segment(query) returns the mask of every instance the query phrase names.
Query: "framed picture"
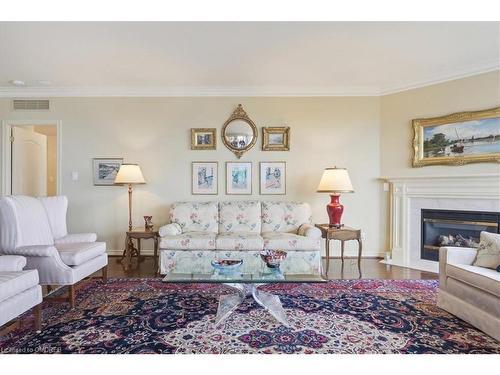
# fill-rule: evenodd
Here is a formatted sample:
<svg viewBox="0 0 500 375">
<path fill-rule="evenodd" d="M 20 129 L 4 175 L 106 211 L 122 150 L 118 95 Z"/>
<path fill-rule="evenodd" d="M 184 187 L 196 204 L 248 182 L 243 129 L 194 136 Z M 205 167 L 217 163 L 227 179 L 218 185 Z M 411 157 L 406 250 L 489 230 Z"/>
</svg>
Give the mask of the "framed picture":
<svg viewBox="0 0 500 375">
<path fill-rule="evenodd" d="M 226 162 L 226 194 L 238 194 L 247 195 L 252 194 L 252 162 Z"/>
<path fill-rule="evenodd" d="M 488 110 L 456 113 L 445 116 L 433 118 L 416 119 L 412 121 L 414 132 L 413 150 L 414 148 L 413 167 L 443 164 L 459 165 L 476 162 L 500 162 L 500 107 Z"/>
<path fill-rule="evenodd" d="M 114 185 L 114 181 L 120 167 L 123 162 L 123 158 L 93 158 L 93 182 L 95 186 L 101 186 Z"/>
<path fill-rule="evenodd" d="M 209 194 L 218 195 L 218 162 L 202 162 L 196 161 L 192 163 L 192 195 Z"/>
<path fill-rule="evenodd" d="M 290 151 L 290 127 L 263 127 L 263 136 L 262 151 Z"/>
<path fill-rule="evenodd" d="M 191 150 L 216 150 L 216 128 L 191 128 Z"/>
<path fill-rule="evenodd" d="M 282 195 L 286 194 L 286 162 L 260 162 L 260 194 L 263 195 L 280 194 Z"/>
</svg>

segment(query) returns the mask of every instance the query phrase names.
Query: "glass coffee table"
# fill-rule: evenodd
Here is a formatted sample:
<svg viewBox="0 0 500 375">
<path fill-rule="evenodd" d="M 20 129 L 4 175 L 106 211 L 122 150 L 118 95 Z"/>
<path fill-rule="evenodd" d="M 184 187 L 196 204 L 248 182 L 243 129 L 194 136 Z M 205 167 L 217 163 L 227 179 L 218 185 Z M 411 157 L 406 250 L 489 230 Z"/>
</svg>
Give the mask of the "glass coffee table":
<svg viewBox="0 0 500 375">
<path fill-rule="evenodd" d="M 234 312 L 247 296 L 251 295 L 256 302 L 265 309 L 278 321 L 286 326 L 290 326 L 284 309 L 278 296 L 262 290 L 258 287 L 268 284 L 283 283 L 319 283 L 328 281 L 322 277 L 321 272 L 316 272 L 311 269 L 311 273 L 291 273 L 283 272 L 279 269 L 272 269 L 267 267 L 263 261 L 261 264 L 251 267 L 247 267 L 241 272 L 223 273 L 214 269 L 208 272 L 202 273 L 197 272 L 196 265 L 183 264 L 176 267 L 163 278 L 163 282 L 176 283 L 219 283 L 224 284 L 234 289 L 235 293 L 233 294 L 222 295 L 219 299 L 219 303 L 215 321 L 215 325 L 218 326 Z M 207 258 L 207 261 L 210 265 L 211 260 Z M 208 267 L 201 267 L 206 270 Z M 176 272 L 180 270 L 183 272 Z"/>
</svg>

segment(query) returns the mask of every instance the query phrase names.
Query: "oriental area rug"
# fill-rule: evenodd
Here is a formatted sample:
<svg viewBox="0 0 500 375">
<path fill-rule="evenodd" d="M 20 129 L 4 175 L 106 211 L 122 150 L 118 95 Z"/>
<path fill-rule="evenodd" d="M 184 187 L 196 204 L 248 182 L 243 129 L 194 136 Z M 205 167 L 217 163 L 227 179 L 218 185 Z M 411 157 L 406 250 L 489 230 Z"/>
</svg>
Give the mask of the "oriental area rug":
<svg viewBox="0 0 500 375">
<path fill-rule="evenodd" d="M 284 327 L 250 297 L 218 328 L 213 325 L 220 295 L 234 292 L 226 286 L 213 284 L 167 284 L 158 279 L 111 279 L 105 284 L 97 280 L 86 280 L 77 291 L 77 307 L 71 310 L 65 303 L 43 302 L 43 330 L 38 334 L 33 328 L 33 318 L 29 313 L 24 316 L 24 325 L 0 338 L 0 353 L 97 353 L 236 354 L 381 353 L 500 353 L 500 343 L 461 320 L 436 307 L 438 280 L 336 280 L 321 284 L 277 284 L 260 287 L 279 296 L 286 311 L 291 327 Z"/>
</svg>

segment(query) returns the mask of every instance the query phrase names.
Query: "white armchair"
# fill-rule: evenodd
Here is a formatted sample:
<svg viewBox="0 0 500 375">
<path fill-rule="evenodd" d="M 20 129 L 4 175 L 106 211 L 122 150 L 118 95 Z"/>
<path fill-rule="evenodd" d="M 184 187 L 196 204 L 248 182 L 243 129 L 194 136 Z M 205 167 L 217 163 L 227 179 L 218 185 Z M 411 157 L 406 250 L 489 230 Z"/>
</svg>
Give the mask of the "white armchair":
<svg viewBox="0 0 500 375">
<path fill-rule="evenodd" d="M 39 282 L 38 274 L 36 270 L 22 271 L 26 264 L 26 258 L 19 256 L 6 255 L 8 256 L 0 256 L 0 327 L 31 308 L 35 308 L 35 326 L 37 330 L 41 330 L 41 313 L 42 291 Z"/>
<path fill-rule="evenodd" d="M 108 259 L 106 252 L 106 244 L 102 242 L 95 242 L 97 236 L 93 233 L 77 234 L 68 234 L 66 224 L 67 198 L 63 196 L 43 198 L 36 198 L 24 196 L 10 196 L 0 198 L 0 253 L 25 256 L 27 260 L 27 269 L 37 269 L 41 285 L 69 285 L 69 302 L 72 308 L 75 304 L 75 285 L 81 280 L 102 269 L 103 280 L 106 280 Z"/>
</svg>

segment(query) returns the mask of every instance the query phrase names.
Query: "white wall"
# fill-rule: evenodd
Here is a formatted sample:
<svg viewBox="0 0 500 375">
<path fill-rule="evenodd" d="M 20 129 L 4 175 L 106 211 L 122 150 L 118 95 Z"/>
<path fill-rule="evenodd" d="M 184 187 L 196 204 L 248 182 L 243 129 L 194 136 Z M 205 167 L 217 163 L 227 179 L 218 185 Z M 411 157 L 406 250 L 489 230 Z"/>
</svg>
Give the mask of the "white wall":
<svg viewBox="0 0 500 375">
<path fill-rule="evenodd" d="M 355 194 L 346 194 L 341 198 L 345 206 L 344 221 L 347 225 L 362 228 L 365 235 L 364 254 L 374 256 L 385 250 L 380 228 L 380 183 L 376 180 L 380 175 L 380 99 L 373 97 L 335 97 L 329 98 L 51 98 L 53 111 L 47 112 L 12 112 L 9 99 L 0 99 L 0 120 L 62 120 L 62 192 L 70 197 L 69 226 L 71 231 L 97 231 L 100 239 L 107 241 L 109 250 L 122 249 L 128 220 L 126 187 L 117 186 L 105 187 L 92 185 L 92 157 L 124 157 L 126 161 L 139 163 L 147 181 L 146 185 L 136 187 L 134 191 L 133 221 L 135 225 L 142 225 L 142 215 L 151 214 L 155 223 L 166 223 L 169 205 L 176 200 L 249 199 L 249 196 L 225 196 L 225 162 L 237 160 L 233 154 L 225 148 L 220 140 L 220 129 L 225 121 L 240 102 L 259 128 L 259 138 L 255 147 L 240 159 L 253 162 L 253 199 L 279 199 L 308 201 L 313 207 L 313 220 L 318 223 L 327 221 L 325 206 L 329 199 L 328 195 L 314 192 L 325 167 L 336 165 L 348 168 L 355 190 Z M 258 186 L 258 161 L 287 161 L 287 196 L 260 196 Z M 219 196 L 191 196 L 191 161 L 219 161 Z M 291 127 L 291 150 L 287 152 L 261 152 L 261 127 L 286 125 Z M 190 131 L 191 127 L 216 127 L 219 139 L 217 151 L 190 151 Z M 79 172 L 79 182 L 71 181 L 71 171 Z M 346 248 L 355 254 L 355 245 Z"/>
</svg>

